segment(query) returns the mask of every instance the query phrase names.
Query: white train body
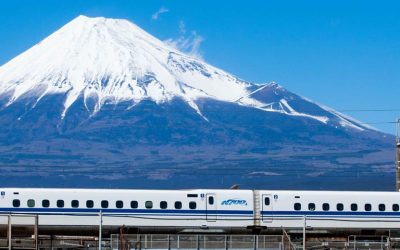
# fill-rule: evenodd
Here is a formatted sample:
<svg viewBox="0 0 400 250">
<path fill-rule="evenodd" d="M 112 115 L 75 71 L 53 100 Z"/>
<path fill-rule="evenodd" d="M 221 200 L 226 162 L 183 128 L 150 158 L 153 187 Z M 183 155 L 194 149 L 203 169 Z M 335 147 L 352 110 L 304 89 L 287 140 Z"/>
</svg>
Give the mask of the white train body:
<svg viewBox="0 0 400 250">
<path fill-rule="evenodd" d="M 316 228 L 339 228 L 388 229 L 400 228 L 400 194 L 396 192 L 346 192 L 324 191 L 230 190 L 117 190 L 95 189 L 41 189 L 5 188 L 0 190 L 0 224 L 7 224 L 8 215 L 13 215 L 13 225 L 21 225 L 32 224 L 32 218 L 17 215 L 37 215 L 39 226 L 63 226 L 67 227 L 96 226 L 100 225 L 100 213 L 102 218 L 102 226 L 107 227 L 118 227 L 122 226 L 138 228 L 222 229 L 271 228 L 300 228 L 304 226 Z"/>
<path fill-rule="evenodd" d="M 391 229 L 400 228 L 400 214 L 399 210 L 400 200 L 400 193 L 394 192 L 349 192 L 327 191 L 260 191 L 260 195 L 264 201 L 266 197 L 270 197 L 271 201 L 271 205 L 266 207 L 264 203 L 261 209 L 263 226 L 274 228 L 280 227 L 287 228 L 297 228 L 305 226 L 315 228 L 348 228 L 371 229 Z M 294 208 L 300 204 L 300 207 Z"/>
</svg>

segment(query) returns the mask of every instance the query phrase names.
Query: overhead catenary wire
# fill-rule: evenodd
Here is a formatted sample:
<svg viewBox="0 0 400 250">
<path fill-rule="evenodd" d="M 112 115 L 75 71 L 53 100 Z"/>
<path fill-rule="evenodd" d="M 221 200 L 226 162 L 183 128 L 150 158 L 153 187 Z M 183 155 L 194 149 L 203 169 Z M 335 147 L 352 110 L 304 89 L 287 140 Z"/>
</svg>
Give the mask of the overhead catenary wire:
<svg viewBox="0 0 400 250">
<path fill-rule="evenodd" d="M 395 112 L 400 111 L 400 109 L 339 109 L 335 111 L 342 112 Z"/>
</svg>

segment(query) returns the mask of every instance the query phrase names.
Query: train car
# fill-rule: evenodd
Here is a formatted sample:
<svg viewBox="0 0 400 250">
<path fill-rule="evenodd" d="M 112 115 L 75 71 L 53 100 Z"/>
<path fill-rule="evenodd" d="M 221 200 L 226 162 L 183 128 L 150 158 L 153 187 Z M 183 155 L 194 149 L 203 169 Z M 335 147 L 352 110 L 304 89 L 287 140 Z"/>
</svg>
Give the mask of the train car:
<svg viewBox="0 0 400 250">
<path fill-rule="evenodd" d="M 261 225 L 266 227 L 275 228 L 281 227 L 286 228 L 299 228 L 303 227 L 337 229 L 349 228 L 368 229 L 396 229 L 400 228 L 400 214 L 399 210 L 400 200 L 400 193 L 396 192 L 361 192 L 339 191 L 258 191 L 261 204 L 260 209 Z"/>
<path fill-rule="evenodd" d="M 104 229 L 115 230 L 123 226 L 140 230 L 160 232 L 169 231 L 178 232 L 199 230 L 239 232 L 251 230 L 259 231 L 264 229 L 299 228 L 306 227 L 332 229 L 400 229 L 400 194 L 396 192 L 366 192 L 310 191 L 246 190 L 231 190 L 205 189 L 183 190 L 130 190 L 96 189 L 43 189 L 5 188 L 0 190 L 0 224 L 6 225 L 9 214 L 13 215 L 12 224 L 21 226 L 32 224 L 28 215 L 37 216 L 39 228 L 70 228 L 74 230 L 80 228 L 97 227 L 101 224 Z"/>
<path fill-rule="evenodd" d="M 253 225 L 253 192 L 248 190 L 123 190 L 89 189 L 40 189 L 9 188 L 1 190 L 0 209 L 0 214 L 29 215 L 39 215 L 38 225 L 42 228 L 58 227 L 71 228 L 97 226 L 101 223 L 98 218 L 102 217 L 102 225 L 105 229 L 110 228 L 126 227 L 157 231 L 178 231 L 190 229 L 216 229 L 239 230 Z M 14 220 L 13 224 L 21 225 L 28 224 L 26 219 L 22 217 Z M 6 223 L 4 216 L 2 224 Z"/>
</svg>

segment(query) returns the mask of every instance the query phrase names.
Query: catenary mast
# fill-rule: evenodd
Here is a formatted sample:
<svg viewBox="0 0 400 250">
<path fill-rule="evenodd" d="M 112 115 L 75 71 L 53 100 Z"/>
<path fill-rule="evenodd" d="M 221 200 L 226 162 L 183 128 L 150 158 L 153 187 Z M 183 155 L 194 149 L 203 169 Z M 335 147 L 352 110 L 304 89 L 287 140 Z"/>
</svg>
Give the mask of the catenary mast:
<svg viewBox="0 0 400 250">
<path fill-rule="evenodd" d="M 400 133 L 400 117 L 397 121 L 396 128 L 396 191 L 400 191 L 400 137 L 399 139 Z"/>
</svg>

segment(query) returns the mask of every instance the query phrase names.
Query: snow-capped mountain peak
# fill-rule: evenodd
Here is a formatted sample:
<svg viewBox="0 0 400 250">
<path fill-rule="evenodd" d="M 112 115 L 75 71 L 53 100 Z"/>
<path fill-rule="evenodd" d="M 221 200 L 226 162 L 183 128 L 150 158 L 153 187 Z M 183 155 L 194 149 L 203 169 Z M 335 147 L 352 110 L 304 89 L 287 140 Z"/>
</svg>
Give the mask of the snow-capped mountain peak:
<svg viewBox="0 0 400 250">
<path fill-rule="evenodd" d="M 233 103 L 270 112 L 277 112 L 287 115 L 309 118 L 326 124 L 336 120 L 342 126 L 360 130 L 364 129 L 362 125 L 337 113 L 322 107 L 288 91 L 276 83 L 264 84 L 254 84 L 246 82 L 224 71 L 183 53 L 157 39 L 129 21 L 120 19 L 94 18 L 79 16 L 39 43 L 0 67 L 0 96 L 7 107 L 27 97 L 34 98 L 33 108 L 43 97 L 54 94 L 64 95 L 63 108 L 60 118 L 64 118 L 73 104 L 82 97 L 85 108 L 92 114 L 96 114 L 107 102 L 116 104 L 126 101 L 132 102 L 132 106 L 144 100 L 151 100 L 161 104 L 176 98 L 183 100 L 206 120 L 197 104 L 198 100 L 204 98 Z"/>
<path fill-rule="evenodd" d="M 66 93 L 63 116 L 67 112 L 69 107 L 81 96 L 95 99 L 97 103 L 95 111 L 99 110 L 106 101 L 118 102 L 128 100 L 139 102 L 144 99 L 150 99 L 159 102 L 167 101 L 175 97 L 180 97 L 189 103 L 194 109 L 198 110 L 194 100 L 204 97 L 227 101 L 231 101 L 245 94 L 248 84 L 230 75 L 223 71 L 182 53 L 158 40 L 127 20 L 100 18 L 90 18 L 83 16 L 79 16 L 30 49 L 15 58 L 0 68 L 0 94 L 8 94 L 10 98 L 8 104 L 12 103 L 27 94 L 36 96 L 38 100 L 47 94 L 58 93 Z"/>
</svg>

